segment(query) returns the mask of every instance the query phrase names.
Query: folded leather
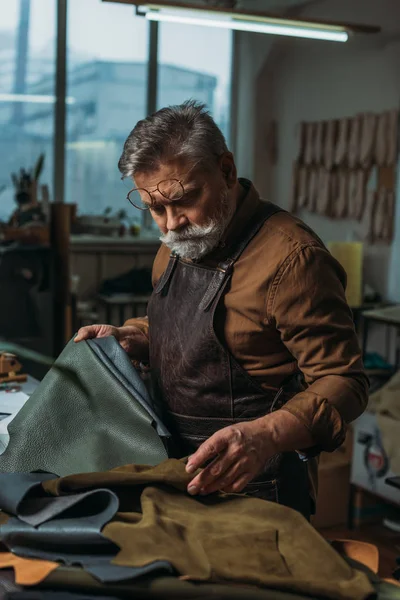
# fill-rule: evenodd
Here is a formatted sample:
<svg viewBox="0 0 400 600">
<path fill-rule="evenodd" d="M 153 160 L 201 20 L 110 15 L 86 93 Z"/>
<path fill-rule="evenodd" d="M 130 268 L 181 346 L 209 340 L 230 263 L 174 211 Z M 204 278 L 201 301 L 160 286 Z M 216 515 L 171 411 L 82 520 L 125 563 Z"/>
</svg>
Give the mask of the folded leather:
<svg viewBox="0 0 400 600">
<path fill-rule="evenodd" d="M 110 561 L 120 548 L 101 535 L 101 531 L 105 525 L 117 512 L 119 505 L 118 497 L 110 490 L 100 489 L 59 497 L 46 497 L 43 488 L 39 489 L 37 483 L 34 487 L 26 474 L 0 474 L 0 487 L 2 494 L 0 501 L 0 509 L 10 510 L 11 517 L 7 522 L 0 525 L 0 540 L 14 553 L 22 556 L 54 561 L 62 561 L 68 564 L 90 564 Z M 34 479 L 42 478 L 43 482 L 53 479 L 41 474 L 36 476 L 32 474 Z"/>
<path fill-rule="evenodd" d="M 130 363 L 128 357 L 114 337 L 94 341 L 75 343 L 71 340 L 41 383 L 9 426 L 10 442 L 0 458 L 0 472 L 28 472 L 41 470 L 64 475 L 80 472 L 104 471 L 119 465 L 134 462 L 150 464 L 156 464 L 167 458 L 165 443 L 168 433 L 160 418 L 138 373 Z M 76 375 L 72 381 L 58 366 L 68 367 Z"/>
<path fill-rule="evenodd" d="M 39 483 L 57 478 L 54 474 L 32 473 L 0 474 L 0 508 L 9 512 L 12 516 L 0 524 L 0 539 L 15 555 L 42 559 L 36 564 L 39 580 L 44 579 L 51 570 L 58 567 L 57 561 L 68 565 L 79 564 L 101 581 L 105 582 L 126 580 L 149 574 L 162 573 L 175 573 L 170 564 L 164 561 L 153 561 L 138 568 L 112 565 L 111 561 L 120 548 L 101 534 L 102 529 L 116 513 L 119 507 L 118 497 L 109 489 L 94 489 L 89 491 L 61 496 L 49 496 Z M 32 579 L 32 561 L 16 562 L 17 567 L 25 574 L 27 582 Z M 15 566 L 10 553 L 0 553 L 0 566 Z"/>
</svg>

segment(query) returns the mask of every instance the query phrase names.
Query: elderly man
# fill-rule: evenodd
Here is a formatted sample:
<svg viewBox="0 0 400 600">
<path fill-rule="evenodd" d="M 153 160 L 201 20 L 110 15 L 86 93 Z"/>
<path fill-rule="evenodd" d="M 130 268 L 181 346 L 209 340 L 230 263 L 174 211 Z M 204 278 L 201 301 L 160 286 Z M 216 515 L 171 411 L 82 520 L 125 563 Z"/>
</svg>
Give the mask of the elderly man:
<svg viewBox="0 0 400 600">
<path fill-rule="evenodd" d="M 350 310 L 345 299 L 345 273 L 317 236 L 303 222 L 271 203 L 262 201 L 250 181 L 238 178 L 234 160 L 219 129 L 203 106 L 191 101 L 179 106 L 165 108 L 135 125 L 126 142 L 118 165 L 124 177 L 133 179 L 135 187 L 127 197 L 136 208 L 149 211 L 160 230 L 162 244 L 153 265 L 153 291 L 146 319 L 131 319 L 119 328 L 99 324 L 81 329 L 75 341 L 113 334 L 134 360 L 148 361 L 156 378 L 177 447 L 177 456 L 188 456 L 187 471 L 194 474 L 187 491 L 191 494 L 208 494 L 217 490 L 244 493 L 285 504 L 309 517 L 316 494 L 317 457 L 321 451 L 333 451 L 344 442 L 347 424 L 360 415 L 367 404 L 367 384 Z"/>
</svg>

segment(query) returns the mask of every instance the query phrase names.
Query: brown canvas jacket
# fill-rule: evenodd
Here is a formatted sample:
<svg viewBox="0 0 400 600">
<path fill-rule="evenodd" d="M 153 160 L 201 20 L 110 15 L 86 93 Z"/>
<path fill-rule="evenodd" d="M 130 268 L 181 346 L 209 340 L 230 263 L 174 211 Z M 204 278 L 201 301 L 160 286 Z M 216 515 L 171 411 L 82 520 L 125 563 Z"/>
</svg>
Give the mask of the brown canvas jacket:
<svg viewBox="0 0 400 600">
<path fill-rule="evenodd" d="M 282 408 L 301 420 L 309 430 L 318 450 L 333 451 L 344 441 L 347 425 L 364 411 L 368 397 L 368 381 L 363 368 L 361 353 L 350 309 L 345 298 L 346 274 L 315 233 L 300 220 L 287 212 L 278 212 L 270 218 L 251 242 L 234 266 L 231 284 L 217 313 L 216 324 L 218 335 L 223 337 L 226 346 L 243 368 L 266 389 L 278 390 L 283 382 L 298 369 L 303 373 L 308 388 L 294 397 Z M 248 192 L 239 206 L 219 248 L 203 259 L 205 265 L 216 265 L 221 252 L 227 250 L 262 201 L 253 185 L 246 180 L 240 180 Z M 162 244 L 152 266 L 154 286 L 167 266 L 170 250 Z M 145 333 L 151 325 L 147 319 L 130 319 L 126 324 L 139 326 Z M 316 484 L 316 464 L 310 461 L 310 470 L 315 472 L 312 478 Z"/>
</svg>

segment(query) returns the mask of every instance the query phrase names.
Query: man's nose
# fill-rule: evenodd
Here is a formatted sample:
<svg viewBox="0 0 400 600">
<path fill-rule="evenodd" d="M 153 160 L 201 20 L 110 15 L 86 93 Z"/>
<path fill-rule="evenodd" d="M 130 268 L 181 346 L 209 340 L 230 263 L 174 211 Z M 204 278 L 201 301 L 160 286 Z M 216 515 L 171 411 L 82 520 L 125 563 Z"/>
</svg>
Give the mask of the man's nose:
<svg viewBox="0 0 400 600">
<path fill-rule="evenodd" d="M 187 218 L 184 214 L 173 211 L 167 211 L 167 221 L 166 226 L 169 231 L 174 231 L 183 227 L 188 224 Z"/>
</svg>

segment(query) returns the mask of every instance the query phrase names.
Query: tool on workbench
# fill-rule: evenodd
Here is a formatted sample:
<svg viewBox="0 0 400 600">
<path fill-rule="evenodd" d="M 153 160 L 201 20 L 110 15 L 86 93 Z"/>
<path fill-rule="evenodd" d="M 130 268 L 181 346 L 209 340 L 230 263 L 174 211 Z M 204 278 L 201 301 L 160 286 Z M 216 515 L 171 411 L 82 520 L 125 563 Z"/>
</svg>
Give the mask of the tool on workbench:
<svg viewBox="0 0 400 600">
<path fill-rule="evenodd" d="M 0 383 L 15 382 L 24 382 L 28 379 L 26 374 L 17 374 L 22 370 L 22 365 L 18 361 L 16 355 L 9 353 L 5 352 L 0 354 Z"/>
</svg>

